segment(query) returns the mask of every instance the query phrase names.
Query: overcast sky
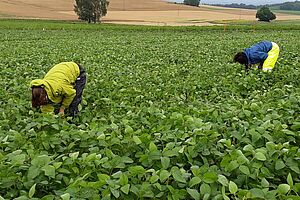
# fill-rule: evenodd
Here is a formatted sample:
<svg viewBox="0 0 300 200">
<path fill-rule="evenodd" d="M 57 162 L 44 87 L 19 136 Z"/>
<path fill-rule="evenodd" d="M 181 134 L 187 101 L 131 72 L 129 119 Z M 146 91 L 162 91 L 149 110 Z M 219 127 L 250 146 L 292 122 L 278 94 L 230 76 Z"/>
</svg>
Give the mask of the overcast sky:
<svg viewBox="0 0 300 200">
<path fill-rule="evenodd" d="M 201 0 L 202 3 L 213 4 L 226 4 L 237 3 L 241 3 L 257 5 L 271 4 L 280 3 L 288 1 L 295 1 L 293 0 Z M 171 0 L 169 1 L 179 2 L 183 2 L 183 0 Z"/>
</svg>

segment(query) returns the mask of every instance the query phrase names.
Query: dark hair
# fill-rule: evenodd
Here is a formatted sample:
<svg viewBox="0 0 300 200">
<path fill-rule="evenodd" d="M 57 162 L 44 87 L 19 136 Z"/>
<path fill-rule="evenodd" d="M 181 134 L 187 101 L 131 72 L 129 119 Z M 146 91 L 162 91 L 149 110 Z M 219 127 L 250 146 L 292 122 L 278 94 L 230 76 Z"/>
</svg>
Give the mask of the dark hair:
<svg viewBox="0 0 300 200">
<path fill-rule="evenodd" d="M 42 87 L 32 87 L 32 107 L 36 108 L 37 107 L 41 106 L 42 105 L 46 105 L 48 102 L 48 98 L 46 90 Z"/>
<path fill-rule="evenodd" d="M 238 52 L 234 57 L 234 62 L 237 62 L 241 64 L 247 65 L 248 64 L 248 60 L 246 54 L 243 52 Z"/>
</svg>

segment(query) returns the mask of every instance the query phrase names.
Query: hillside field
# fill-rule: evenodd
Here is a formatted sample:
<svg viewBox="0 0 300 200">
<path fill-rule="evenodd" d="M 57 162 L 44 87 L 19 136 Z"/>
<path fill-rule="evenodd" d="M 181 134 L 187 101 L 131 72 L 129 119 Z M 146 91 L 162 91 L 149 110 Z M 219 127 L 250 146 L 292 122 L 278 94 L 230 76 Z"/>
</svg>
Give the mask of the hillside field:
<svg viewBox="0 0 300 200">
<path fill-rule="evenodd" d="M 187 6 L 179 4 L 169 3 L 165 1 L 157 0 L 111 0 L 108 9 L 108 14 L 103 19 L 103 23 L 128 24 L 153 25 L 163 25 L 181 26 L 198 25 L 196 26 L 208 25 L 217 20 L 241 20 L 256 21 L 255 17 L 256 11 L 254 10 L 227 8 L 217 7 L 202 5 L 198 7 Z M 73 10 L 74 6 L 74 0 L 68 0 L 0 0 L 0 18 L 12 18 L 66 20 L 77 20 L 78 18 Z M 277 20 L 283 20 L 300 19 L 300 16 L 292 13 L 277 13 Z"/>
<path fill-rule="evenodd" d="M 18 200 L 37 199 L 49 200 L 110 199 L 209 199 L 217 200 L 228 199 L 265 199 L 270 200 L 299 199 L 300 191 L 300 86 L 300 66 L 299 47 L 300 27 L 294 24 L 285 23 L 256 25 L 255 29 L 247 25 L 231 25 L 227 27 L 163 27 L 116 25 L 93 25 L 54 21 L 0 20 L 0 75 L 1 79 L 0 86 L 0 199 L 14 199 Z M 78 118 L 73 120 L 59 116 L 42 114 L 32 110 L 29 84 L 31 80 L 43 77 L 52 66 L 63 61 L 74 61 L 80 63 L 87 71 L 88 80 Z M 245 73 L 242 66 L 231 62 L 235 53 L 261 40 L 276 41 L 282 50 L 274 71 L 267 73 L 255 70 Z"/>
</svg>

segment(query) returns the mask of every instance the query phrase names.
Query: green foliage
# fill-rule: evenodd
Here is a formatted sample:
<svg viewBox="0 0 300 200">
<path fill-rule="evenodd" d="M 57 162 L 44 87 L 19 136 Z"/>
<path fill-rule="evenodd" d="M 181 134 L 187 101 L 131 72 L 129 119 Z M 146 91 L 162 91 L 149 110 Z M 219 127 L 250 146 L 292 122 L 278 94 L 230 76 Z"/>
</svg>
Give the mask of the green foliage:
<svg viewBox="0 0 300 200">
<path fill-rule="evenodd" d="M 270 10 L 267 6 L 264 6 L 262 7 L 258 10 L 256 14 L 256 18 L 260 20 L 259 21 L 271 22 L 269 21 L 274 20 L 276 19 L 276 15 L 272 12 Z"/>
<path fill-rule="evenodd" d="M 196 6 L 198 7 L 200 3 L 200 0 L 184 0 L 183 2 L 185 5 Z"/>
<path fill-rule="evenodd" d="M 276 68 L 270 74 L 254 70 L 246 74 L 240 66 L 230 62 L 235 51 L 266 38 L 266 30 L 236 29 L 224 32 L 223 28 L 193 27 L 174 27 L 96 26 L 50 22 L 11 21 L 0 29 L 1 39 L 0 86 L 0 199 L 178 199 L 297 199 L 300 192 L 299 171 L 300 92 L 299 88 L 300 64 L 296 42 L 300 36 L 300 32 L 274 29 L 267 30 L 269 39 L 278 43 L 282 50 Z M 72 60 L 79 62 L 86 68 L 88 80 L 79 118 L 72 121 L 55 116 L 38 114 L 31 109 L 29 82 L 36 77 L 42 77 L 55 63 Z"/>
<path fill-rule="evenodd" d="M 101 17 L 105 16 L 107 13 L 107 9 L 109 2 L 110 1 L 102 0 L 75 0 L 74 10 L 77 15 L 78 15 L 79 19 L 86 21 L 89 23 L 93 21 L 95 23 L 100 21 Z"/>
</svg>

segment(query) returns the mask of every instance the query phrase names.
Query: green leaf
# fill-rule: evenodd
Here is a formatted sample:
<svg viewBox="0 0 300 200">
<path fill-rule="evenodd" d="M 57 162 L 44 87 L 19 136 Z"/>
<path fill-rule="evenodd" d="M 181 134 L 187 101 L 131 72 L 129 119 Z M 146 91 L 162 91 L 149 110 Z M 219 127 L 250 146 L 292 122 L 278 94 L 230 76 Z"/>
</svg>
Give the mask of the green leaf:
<svg viewBox="0 0 300 200">
<path fill-rule="evenodd" d="M 203 177 L 203 181 L 207 183 L 213 183 L 217 181 L 218 179 L 218 177 L 216 173 L 212 172 L 208 172 L 206 173 L 205 173 Z"/>
<path fill-rule="evenodd" d="M 168 157 L 161 157 L 161 162 L 163 169 L 167 169 L 169 166 L 170 162 L 170 158 Z"/>
<path fill-rule="evenodd" d="M 229 172 L 233 171 L 234 170 L 239 167 L 239 165 L 237 161 L 238 160 L 234 160 L 232 161 L 231 161 L 227 167 L 226 167 Z"/>
<path fill-rule="evenodd" d="M 31 164 L 35 166 L 41 167 L 49 164 L 50 162 L 50 157 L 47 155 L 41 155 L 36 157 L 32 160 Z"/>
<path fill-rule="evenodd" d="M 191 187 L 192 187 L 200 183 L 201 181 L 202 180 L 198 177 L 194 177 L 190 180 L 189 185 Z"/>
<path fill-rule="evenodd" d="M 211 194 L 211 188 L 208 184 L 204 183 L 202 185 L 201 183 L 200 189 L 200 193 L 203 195 L 207 194 Z"/>
<path fill-rule="evenodd" d="M 99 174 L 101 173 L 97 174 L 98 180 L 101 181 L 105 182 L 111 177 L 109 175 L 105 174 Z"/>
<path fill-rule="evenodd" d="M 157 182 L 159 178 L 159 176 L 155 174 L 151 176 L 149 181 L 150 181 L 151 184 L 153 184 Z"/>
<path fill-rule="evenodd" d="M 55 195 L 47 195 L 45 196 L 44 196 L 40 199 L 43 200 L 54 200 L 55 199 Z M 0 198 L 0 200 L 1 200 L 1 199 Z"/>
<path fill-rule="evenodd" d="M 300 122 L 294 122 L 292 126 L 291 127 L 292 130 L 295 131 L 299 131 L 300 129 Z"/>
<path fill-rule="evenodd" d="M 300 183 L 295 183 L 293 187 L 293 190 L 298 193 L 299 191 L 300 193 Z"/>
<path fill-rule="evenodd" d="M 250 175 L 250 171 L 248 167 L 244 165 L 241 165 L 239 168 L 240 171 L 246 175 Z"/>
<path fill-rule="evenodd" d="M 281 131 L 287 135 L 289 135 L 296 136 L 295 132 L 285 129 Z"/>
<path fill-rule="evenodd" d="M 62 162 L 57 162 L 53 163 L 53 166 L 56 168 L 54 169 L 58 169 L 62 164 Z"/>
<path fill-rule="evenodd" d="M 117 178 L 121 179 L 119 178 L 121 177 L 123 173 L 120 171 L 118 171 L 111 175 L 112 178 L 119 179 Z"/>
<path fill-rule="evenodd" d="M 250 190 L 251 195 L 256 198 L 260 198 L 264 199 L 264 193 L 261 189 L 255 188 L 254 188 Z"/>
<path fill-rule="evenodd" d="M 172 173 L 170 173 L 166 170 L 162 170 L 160 173 L 160 180 L 162 183 L 166 181 L 169 177 L 171 174 Z"/>
<path fill-rule="evenodd" d="M 23 195 L 24 196 L 19 196 L 19 197 L 12 199 L 15 200 L 28 200 L 29 198 L 27 196 Z"/>
<path fill-rule="evenodd" d="M 287 183 L 288 183 L 290 187 L 293 187 L 293 179 L 290 173 L 289 172 L 287 179 Z"/>
<path fill-rule="evenodd" d="M 152 151 L 157 151 L 157 146 L 153 143 L 155 142 L 150 142 L 149 146 L 149 150 Z"/>
<path fill-rule="evenodd" d="M 265 188 L 268 188 L 269 187 L 269 183 L 264 177 L 261 181 L 261 186 Z"/>
<path fill-rule="evenodd" d="M 128 194 L 130 189 L 130 184 L 128 184 L 124 185 L 122 188 L 121 186 L 121 191 L 126 194 Z"/>
<path fill-rule="evenodd" d="M 123 186 L 127 185 L 128 183 L 128 178 L 126 174 L 122 173 L 122 174 L 119 179 L 120 184 Z"/>
<path fill-rule="evenodd" d="M 275 169 L 278 170 L 282 169 L 286 166 L 284 162 L 280 159 L 276 161 L 275 165 Z"/>
<path fill-rule="evenodd" d="M 238 190 L 238 188 L 236 184 L 232 181 L 230 181 L 229 184 L 229 190 L 231 194 L 236 194 L 236 193 Z"/>
<path fill-rule="evenodd" d="M 35 193 L 36 189 L 36 184 L 35 184 L 30 188 L 29 193 L 28 195 L 30 197 L 28 198 L 32 198 Z"/>
<path fill-rule="evenodd" d="M 51 126 L 56 130 L 60 130 L 60 128 L 58 124 L 52 124 Z"/>
<path fill-rule="evenodd" d="M 110 190 L 111 192 L 115 198 L 119 198 L 120 194 L 120 192 L 118 190 L 111 187 L 110 186 Z"/>
<path fill-rule="evenodd" d="M 287 184 L 280 184 L 277 189 L 278 193 L 283 194 L 289 193 L 287 192 L 290 190 L 290 186 Z"/>
<path fill-rule="evenodd" d="M 250 152 L 254 150 L 253 146 L 249 144 L 247 145 L 242 149 L 245 151 L 246 151 Z"/>
<path fill-rule="evenodd" d="M 79 154 L 79 152 L 73 152 L 75 153 L 70 153 L 69 156 L 70 158 L 74 159 L 74 160 L 78 158 Z"/>
<path fill-rule="evenodd" d="M 219 173 L 218 178 L 218 182 L 222 184 L 224 186 L 228 186 L 229 183 L 227 178 L 223 175 L 220 175 Z"/>
<path fill-rule="evenodd" d="M 264 161 L 266 160 L 266 158 L 264 154 L 260 152 L 257 152 L 255 155 L 255 157 L 257 160 Z"/>
<path fill-rule="evenodd" d="M 125 127 L 125 132 L 126 134 L 130 134 L 134 132 L 134 131 L 131 126 L 127 125 Z"/>
<path fill-rule="evenodd" d="M 249 131 L 249 132 L 252 137 L 252 142 L 255 143 L 256 142 L 262 137 L 261 134 L 256 131 L 252 129 Z"/>
<path fill-rule="evenodd" d="M 226 200 L 230 200 L 230 198 L 228 196 L 224 195 L 223 194 L 223 199 Z"/>
<path fill-rule="evenodd" d="M 70 200 L 70 194 L 68 193 L 66 193 L 60 196 L 62 199 L 63 200 Z"/>
<path fill-rule="evenodd" d="M 241 155 L 237 158 L 237 162 L 241 165 L 247 163 L 249 163 L 249 159 L 248 161 L 247 157 L 244 156 L 246 155 L 241 154 L 243 155 Z"/>
<path fill-rule="evenodd" d="M 27 176 L 29 180 L 32 180 L 37 177 L 40 173 L 40 169 L 36 166 L 30 166 L 28 170 L 28 172 Z"/>
<path fill-rule="evenodd" d="M 286 161 L 286 165 L 292 170 L 298 174 L 300 174 L 300 171 L 298 165 L 298 161 L 297 163 L 294 159 L 293 161 L 293 158 L 288 158 Z"/>
<path fill-rule="evenodd" d="M 230 200 L 228 197 L 227 198 L 225 186 L 222 186 L 221 193 L 222 191 L 222 196 L 224 200 Z"/>
<path fill-rule="evenodd" d="M 11 158 L 11 164 L 15 166 L 22 165 L 24 162 L 26 158 L 26 155 L 24 154 L 19 154 L 21 155 L 16 155 Z"/>
<path fill-rule="evenodd" d="M 182 183 L 186 183 L 186 181 L 178 167 L 172 167 L 171 172 L 172 175 L 175 180 Z"/>
<path fill-rule="evenodd" d="M 193 199 L 198 200 L 200 200 L 200 196 L 199 192 L 195 189 L 193 189 L 187 188 L 187 191 Z"/>
<path fill-rule="evenodd" d="M 209 198 L 210 196 L 210 194 L 206 194 L 203 196 L 203 200 L 207 200 L 211 198 Z"/>
<path fill-rule="evenodd" d="M 55 168 L 54 167 L 50 165 L 47 165 L 42 168 L 42 169 L 45 173 L 46 176 L 53 178 L 55 178 Z"/>
<path fill-rule="evenodd" d="M 132 166 L 134 167 L 129 167 L 129 171 L 133 174 L 131 175 L 143 175 L 144 174 L 146 170 L 141 166 Z"/>
<path fill-rule="evenodd" d="M 133 141 L 138 145 L 142 143 L 142 142 L 139 138 L 138 136 L 133 136 Z"/>
</svg>

